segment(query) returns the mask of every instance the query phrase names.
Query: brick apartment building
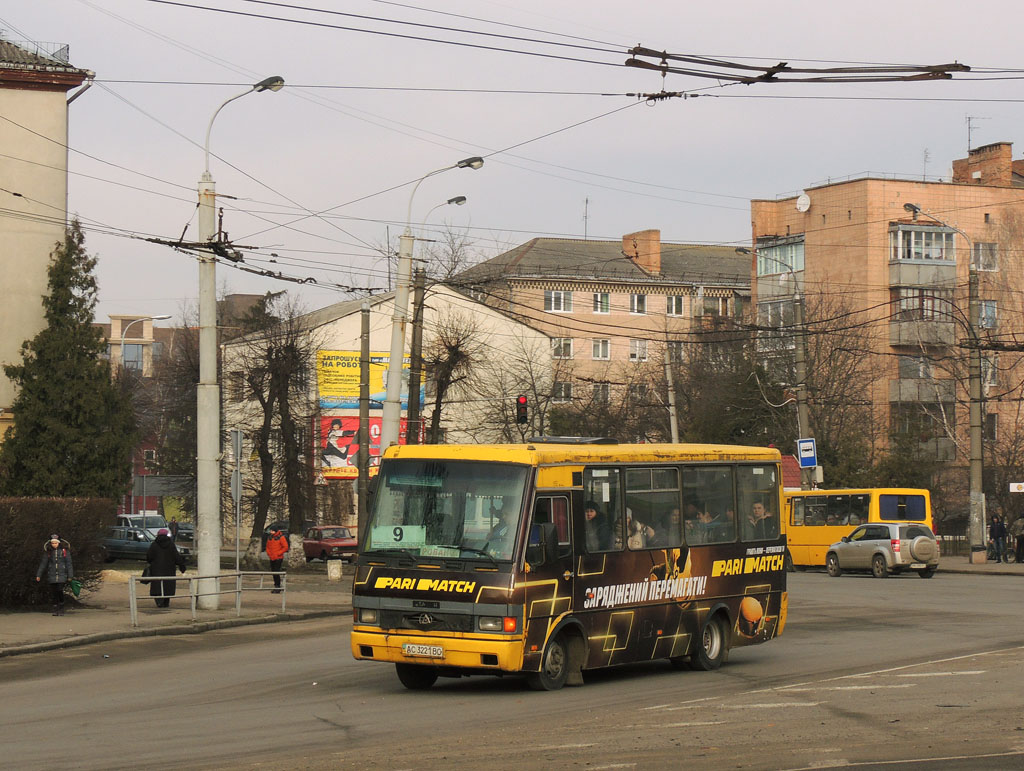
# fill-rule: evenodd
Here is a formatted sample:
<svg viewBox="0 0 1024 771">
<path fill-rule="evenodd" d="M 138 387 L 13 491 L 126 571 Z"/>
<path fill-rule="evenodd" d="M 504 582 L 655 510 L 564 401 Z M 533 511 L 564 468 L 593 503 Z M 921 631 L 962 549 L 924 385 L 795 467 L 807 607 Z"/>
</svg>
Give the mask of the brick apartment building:
<svg viewBox="0 0 1024 771">
<path fill-rule="evenodd" d="M 1001 142 L 970 150 L 968 157 L 954 161 L 952 177 L 941 182 L 871 176 L 809 187 L 800 196 L 752 201 L 752 296 L 759 324 L 781 328 L 768 350 L 792 346 L 793 299 L 797 291 L 806 299 L 831 298 L 835 319 L 844 313 L 862 325 L 866 335 L 865 365 L 873 368 L 868 397 L 883 428 L 878 439 L 884 445 L 892 433 L 916 438 L 927 457 L 967 462 L 967 339 L 976 333 L 984 349 L 982 361 L 986 455 L 997 456 L 999 444 L 1021 434 L 1019 383 L 1024 372 L 1013 346 L 1024 341 L 1024 299 L 1021 272 L 1021 245 L 1024 235 L 1024 161 L 1011 160 L 1012 144 Z M 971 272 L 976 272 L 979 286 L 977 312 L 969 316 L 968 289 Z"/>
<path fill-rule="evenodd" d="M 616 241 L 536 238 L 461 273 L 451 282 L 467 289 L 476 299 L 500 309 L 551 337 L 551 354 L 554 373 L 553 402 L 608 402 L 615 387 L 646 388 L 630 372 L 662 365 L 667 349 L 669 360 L 681 360 L 684 335 L 705 318 L 739 317 L 749 300 L 749 258 L 730 246 L 663 243 L 657 228 L 628 234 Z"/>
</svg>

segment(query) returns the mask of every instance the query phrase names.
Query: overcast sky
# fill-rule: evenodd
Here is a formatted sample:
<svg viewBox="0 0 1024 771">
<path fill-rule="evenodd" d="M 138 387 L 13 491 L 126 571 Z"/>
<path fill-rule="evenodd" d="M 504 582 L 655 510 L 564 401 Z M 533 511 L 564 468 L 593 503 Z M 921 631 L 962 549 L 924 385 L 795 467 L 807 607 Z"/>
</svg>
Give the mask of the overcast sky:
<svg viewBox="0 0 1024 771">
<path fill-rule="evenodd" d="M 1020 69 L 1020 0 L 862 2 L 810 1 L 705 3 L 507 0 L 394 2 L 307 0 L 301 4 L 375 19 L 296 10 L 296 4 L 226 0 L 182 0 L 175 5 L 142 0 L 23 0 L 0 9 L 0 28 L 6 38 L 68 44 L 72 65 L 96 72 L 96 85 L 70 106 L 70 211 L 87 226 L 87 246 L 99 255 L 100 321 L 112 313 L 180 314 L 198 295 L 195 258 L 129 236 L 196 239 L 195 199 L 207 123 L 221 102 L 267 76 L 281 75 L 289 85 L 279 93 L 252 94 L 224 108 L 213 125 L 211 166 L 232 242 L 259 249 L 246 252 L 246 265 L 321 282 L 296 284 L 219 267 L 220 291 L 247 292 L 293 290 L 311 310 L 352 295 L 323 285 L 386 288 L 389 270 L 380 250 L 403 230 L 414 180 L 467 156 L 486 156 L 482 170 L 451 170 L 422 182 L 413 201 L 413 228 L 428 238 L 445 224 L 465 231 L 482 259 L 536 236 L 615 238 L 637 229 L 660 228 L 664 241 L 749 244 L 749 199 L 782 196 L 823 181 L 871 172 L 910 176 L 949 176 L 952 160 L 967 154 L 967 116 L 974 116 L 972 146 L 1018 139 L 1014 126 L 1022 126 L 1022 80 L 978 73 L 948 81 L 883 84 L 722 85 L 719 81 L 669 74 L 663 88 L 701 95 L 649 104 L 623 94 L 662 90 L 661 74 L 622 66 L 632 45 L 760 64 L 835 66 L 833 62 L 936 64 L 958 61 L 977 69 Z M 469 197 L 466 206 L 431 208 L 458 194 Z M 201 10 L 199 5 L 274 18 L 259 18 Z M 471 29 L 506 37 L 482 37 L 441 28 Z"/>
</svg>

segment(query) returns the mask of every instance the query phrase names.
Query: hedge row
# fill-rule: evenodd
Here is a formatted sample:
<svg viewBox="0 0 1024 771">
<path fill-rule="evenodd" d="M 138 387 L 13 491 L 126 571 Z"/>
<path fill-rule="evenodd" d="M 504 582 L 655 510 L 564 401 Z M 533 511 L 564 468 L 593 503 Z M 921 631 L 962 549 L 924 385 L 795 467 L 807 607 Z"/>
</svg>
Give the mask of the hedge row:
<svg viewBox="0 0 1024 771">
<path fill-rule="evenodd" d="M 98 584 L 101 567 L 100 541 L 107 529 L 115 521 L 116 503 L 107 499 L 63 498 L 0 498 L 0 607 L 10 608 L 44 604 L 48 603 L 48 588 L 45 581 L 38 583 L 34 579 L 50 533 L 56 533 L 71 546 L 75 575 L 87 590 Z"/>
</svg>

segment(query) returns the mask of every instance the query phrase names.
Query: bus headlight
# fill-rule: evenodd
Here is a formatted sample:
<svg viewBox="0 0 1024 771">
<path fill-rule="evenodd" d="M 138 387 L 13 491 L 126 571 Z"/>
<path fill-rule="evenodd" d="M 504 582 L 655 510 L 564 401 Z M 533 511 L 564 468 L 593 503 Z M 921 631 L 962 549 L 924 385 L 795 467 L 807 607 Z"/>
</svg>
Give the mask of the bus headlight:
<svg viewBox="0 0 1024 771">
<path fill-rule="evenodd" d="M 517 628 L 517 619 L 514 617 L 480 617 L 478 624 L 480 630 L 484 631 L 514 633 Z"/>
<path fill-rule="evenodd" d="M 358 611 L 358 622 L 366 624 L 377 624 L 377 610 L 372 608 L 360 608 Z"/>
</svg>

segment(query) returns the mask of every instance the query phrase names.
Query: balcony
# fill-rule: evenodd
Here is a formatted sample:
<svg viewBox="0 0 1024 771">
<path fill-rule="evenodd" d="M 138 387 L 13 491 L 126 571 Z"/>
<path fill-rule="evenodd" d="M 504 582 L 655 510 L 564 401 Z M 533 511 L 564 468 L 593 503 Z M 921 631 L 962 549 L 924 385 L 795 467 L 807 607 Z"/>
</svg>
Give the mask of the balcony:
<svg viewBox="0 0 1024 771">
<path fill-rule="evenodd" d="M 955 341 L 955 324 L 951 321 L 923 320 L 906 321 L 894 320 L 889 323 L 889 344 L 893 346 L 951 346 Z"/>
<path fill-rule="evenodd" d="M 955 391 L 955 381 L 948 379 L 937 380 L 929 378 L 905 378 L 901 379 L 890 379 L 889 384 L 889 402 L 924 403 L 950 403 L 954 401 Z"/>
</svg>

